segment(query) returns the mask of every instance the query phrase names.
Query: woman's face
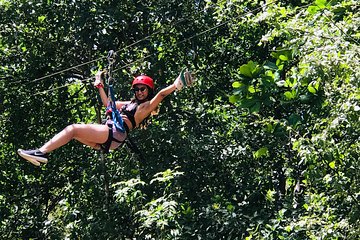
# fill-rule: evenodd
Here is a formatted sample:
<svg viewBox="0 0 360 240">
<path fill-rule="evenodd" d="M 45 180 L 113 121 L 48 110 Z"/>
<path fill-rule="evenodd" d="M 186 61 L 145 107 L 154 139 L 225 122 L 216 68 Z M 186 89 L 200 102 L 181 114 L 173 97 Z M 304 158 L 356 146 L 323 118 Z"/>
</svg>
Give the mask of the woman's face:
<svg viewBox="0 0 360 240">
<path fill-rule="evenodd" d="M 141 101 L 146 99 L 148 96 L 149 92 L 147 86 L 143 84 L 136 84 L 132 90 L 133 90 L 137 100 Z"/>
</svg>

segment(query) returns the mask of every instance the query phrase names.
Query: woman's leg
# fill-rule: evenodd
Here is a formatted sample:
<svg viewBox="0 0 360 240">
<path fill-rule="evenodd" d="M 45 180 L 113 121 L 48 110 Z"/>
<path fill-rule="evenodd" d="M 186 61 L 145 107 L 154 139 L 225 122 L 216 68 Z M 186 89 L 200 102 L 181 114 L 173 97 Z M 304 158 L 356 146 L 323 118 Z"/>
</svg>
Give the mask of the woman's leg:
<svg viewBox="0 0 360 240">
<path fill-rule="evenodd" d="M 98 148 L 98 143 L 103 143 L 107 140 L 109 132 L 108 127 L 109 126 L 97 124 L 73 124 L 68 126 L 60 132 L 54 136 L 51 140 L 46 143 L 39 149 L 41 152 L 48 153 L 66 144 L 72 140 L 75 139 L 89 146 L 94 148 Z"/>
</svg>

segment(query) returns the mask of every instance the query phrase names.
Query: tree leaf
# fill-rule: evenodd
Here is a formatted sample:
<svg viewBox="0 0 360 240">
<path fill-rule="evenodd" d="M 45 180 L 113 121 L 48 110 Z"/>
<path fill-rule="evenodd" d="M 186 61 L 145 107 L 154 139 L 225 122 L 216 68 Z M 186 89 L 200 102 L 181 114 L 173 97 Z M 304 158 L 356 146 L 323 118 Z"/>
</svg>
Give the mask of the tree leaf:
<svg viewBox="0 0 360 240">
<path fill-rule="evenodd" d="M 261 103 L 257 101 L 256 103 L 249 108 L 250 113 L 255 113 L 259 112 L 261 107 Z"/>
<path fill-rule="evenodd" d="M 236 81 L 232 83 L 232 87 L 235 88 L 239 88 L 244 85 L 242 84 L 244 83 L 238 82 L 240 81 Z"/>
<path fill-rule="evenodd" d="M 240 73 L 243 74 L 243 75 L 251 78 L 255 76 L 258 71 L 258 67 L 256 63 L 252 61 L 249 61 L 248 63 L 241 66 L 240 69 Z"/>
<path fill-rule="evenodd" d="M 255 93 L 255 91 L 256 91 L 254 86 L 252 85 L 251 85 L 248 87 L 248 91 L 251 93 Z"/>
<path fill-rule="evenodd" d="M 229 102 L 233 104 L 239 101 L 240 100 L 240 96 L 238 95 L 231 95 L 229 98 Z"/>
<path fill-rule="evenodd" d="M 278 68 L 276 64 L 272 62 L 268 61 L 266 61 L 264 65 L 263 64 L 264 69 L 269 70 L 278 70 Z"/>
<path fill-rule="evenodd" d="M 252 72 L 250 67 L 246 64 L 244 66 L 243 64 L 240 68 L 240 73 L 244 75 L 244 76 L 251 77 L 252 77 Z"/>
<path fill-rule="evenodd" d="M 316 6 L 320 8 L 321 9 L 325 8 L 327 4 L 327 1 L 325 0 L 316 0 L 315 2 Z"/>
<path fill-rule="evenodd" d="M 285 98 L 288 100 L 294 99 L 295 97 L 293 93 L 289 91 L 286 91 L 284 94 Z"/>
<path fill-rule="evenodd" d="M 267 147 L 263 147 L 259 149 L 253 154 L 255 158 L 259 158 L 265 156 L 269 156 L 269 152 Z"/>
<path fill-rule="evenodd" d="M 283 61 L 287 61 L 288 59 L 288 57 L 284 55 L 280 55 L 279 58 L 279 59 Z"/>
<path fill-rule="evenodd" d="M 256 102 L 254 99 L 242 99 L 241 102 L 241 107 L 245 108 L 249 108 L 253 106 Z"/>
<path fill-rule="evenodd" d="M 329 163 L 329 167 L 332 169 L 335 169 L 335 161 L 333 161 Z"/>
<path fill-rule="evenodd" d="M 288 120 L 290 125 L 294 126 L 298 124 L 297 123 L 301 122 L 301 118 L 299 114 L 294 113 L 290 115 L 289 120 Z"/>
<path fill-rule="evenodd" d="M 310 14 L 314 14 L 321 9 L 317 6 L 309 6 L 307 10 Z"/>
<path fill-rule="evenodd" d="M 307 88 L 310 93 L 315 94 L 317 93 L 315 92 L 317 92 L 315 88 L 314 88 L 312 83 L 310 83 Z"/>
</svg>

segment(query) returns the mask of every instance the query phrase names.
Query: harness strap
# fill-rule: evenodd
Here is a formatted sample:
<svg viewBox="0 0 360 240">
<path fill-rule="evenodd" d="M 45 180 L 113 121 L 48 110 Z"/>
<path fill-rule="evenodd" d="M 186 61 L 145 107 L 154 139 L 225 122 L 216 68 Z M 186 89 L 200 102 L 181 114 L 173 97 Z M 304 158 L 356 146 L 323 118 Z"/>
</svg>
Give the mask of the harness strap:
<svg viewBox="0 0 360 240">
<path fill-rule="evenodd" d="M 126 142 L 125 140 L 126 145 L 135 153 L 139 156 L 141 161 L 144 162 L 145 162 L 145 158 L 142 153 L 139 149 L 138 147 L 128 135 L 127 140 Z"/>
<path fill-rule="evenodd" d="M 100 145 L 101 150 L 105 153 L 109 153 L 109 150 L 111 145 L 113 141 L 119 143 L 123 144 L 124 142 L 117 139 L 113 137 L 113 125 L 109 123 L 107 124 L 109 131 L 109 133 L 108 138 L 106 142 Z M 127 128 L 126 124 L 125 125 Z"/>
<path fill-rule="evenodd" d="M 117 130 L 121 132 L 125 132 L 126 130 L 124 126 L 123 120 L 118 109 L 116 107 L 116 101 L 113 89 L 113 85 L 109 85 L 110 100 L 108 105 L 108 109 L 107 109 L 108 111 L 110 106 L 111 110 L 111 113 L 112 119 Z"/>
</svg>

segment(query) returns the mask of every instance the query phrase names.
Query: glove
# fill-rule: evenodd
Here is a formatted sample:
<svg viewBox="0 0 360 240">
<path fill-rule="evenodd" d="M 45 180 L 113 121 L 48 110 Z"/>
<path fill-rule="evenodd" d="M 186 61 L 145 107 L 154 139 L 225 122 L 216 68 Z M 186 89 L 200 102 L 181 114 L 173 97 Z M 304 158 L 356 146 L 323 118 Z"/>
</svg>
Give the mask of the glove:
<svg viewBox="0 0 360 240">
<path fill-rule="evenodd" d="M 103 80 L 105 72 L 106 71 L 98 71 L 95 76 L 95 80 L 94 85 L 96 88 L 103 88 L 104 86 Z"/>
<path fill-rule="evenodd" d="M 175 80 L 174 84 L 176 87 L 176 89 L 180 91 L 184 86 L 188 86 L 192 85 L 193 81 L 193 78 L 190 72 L 185 69 L 183 70 L 182 70 L 176 80 Z"/>
</svg>

